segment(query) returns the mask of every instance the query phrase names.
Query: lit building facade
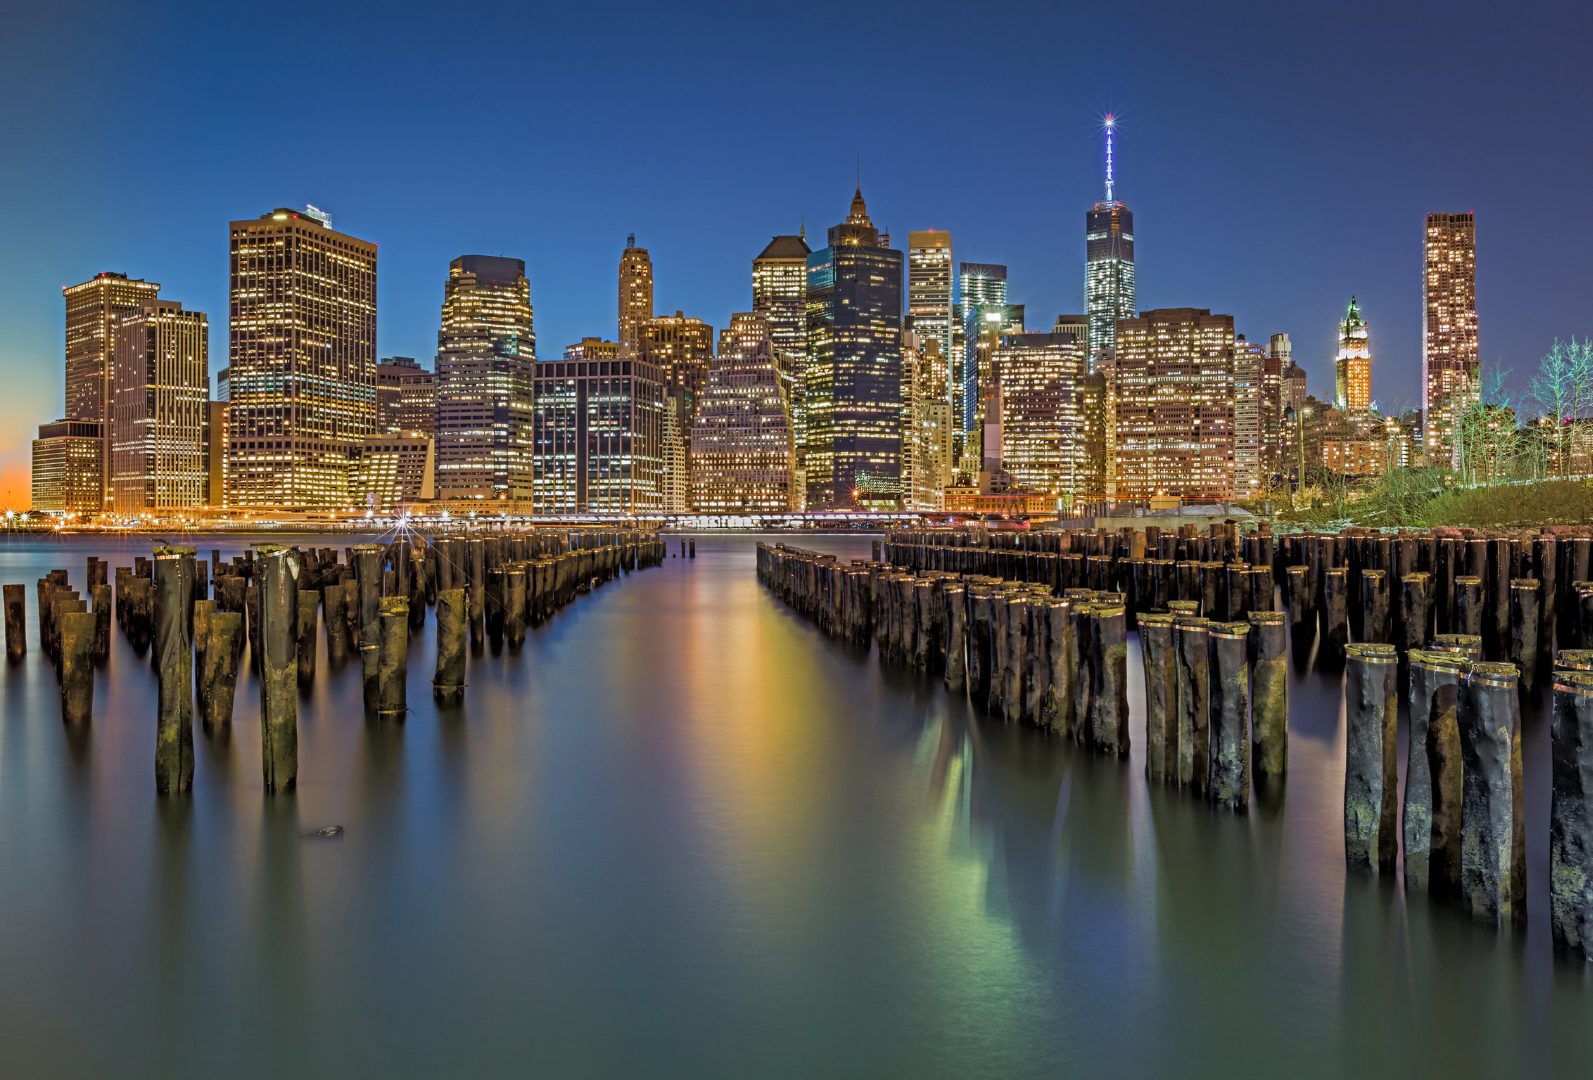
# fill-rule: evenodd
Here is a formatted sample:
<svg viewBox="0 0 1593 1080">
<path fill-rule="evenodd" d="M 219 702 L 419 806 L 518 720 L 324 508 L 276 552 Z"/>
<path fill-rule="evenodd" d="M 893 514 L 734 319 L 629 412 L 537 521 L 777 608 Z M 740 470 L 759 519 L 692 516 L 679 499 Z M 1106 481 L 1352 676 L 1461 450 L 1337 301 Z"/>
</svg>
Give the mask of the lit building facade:
<svg viewBox="0 0 1593 1080">
<path fill-rule="evenodd" d="M 641 326 L 636 353 L 644 362 L 664 370 L 667 384 L 685 389 L 689 407 L 694 408 L 696 397 L 701 391 L 713 352 L 713 328 L 703 320 L 677 312 L 672 316 L 659 316 L 648 319 Z"/>
<path fill-rule="evenodd" d="M 807 507 L 814 509 L 849 508 L 860 504 L 891 505 L 900 499 L 901 326 L 903 274 L 902 252 L 883 246 L 859 189 L 854 196 L 847 219 L 829 230 L 827 247 L 809 256 L 807 297 L 809 358 L 805 390 L 806 451 L 804 460 Z"/>
<path fill-rule="evenodd" d="M 184 310 L 180 303 L 156 300 L 118 319 L 114 332 L 111 453 L 112 510 L 122 516 L 200 508 L 210 503 L 210 474 L 207 452 L 209 412 L 208 319 L 202 312 Z"/>
<path fill-rule="evenodd" d="M 1352 414 L 1364 414 L 1370 411 L 1372 402 L 1371 385 L 1372 362 L 1367 324 L 1360 311 L 1356 298 L 1352 296 L 1344 319 L 1339 325 L 1338 349 L 1335 361 L 1335 405 L 1339 410 Z"/>
<path fill-rule="evenodd" d="M 1090 321 L 1089 346 L 1092 364 L 1116 347 L 1116 322 L 1135 316 L 1136 290 L 1133 216 L 1126 203 L 1116 198 L 1114 160 L 1116 124 L 1109 116 L 1105 126 L 1106 148 L 1105 197 L 1091 206 L 1086 215 L 1086 261 L 1085 302 Z"/>
<path fill-rule="evenodd" d="M 954 476 L 953 416 L 947 386 L 947 362 L 938 337 L 919 338 L 914 328 L 903 333 L 904 405 L 902 436 L 902 500 L 904 509 L 938 511 L 943 507 L 945 489 L 952 484 Z"/>
<path fill-rule="evenodd" d="M 65 418 L 39 426 L 37 439 L 32 442 L 31 473 L 31 503 L 33 511 L 87 517 L 99 514 L 103 508 L 104 489 L 100 470 L 104 455 L 103 425 L 96 420 Z"/>
<path fill-rule="evenodd" d="M 95 472 L 102 489 L 102 501 L 110 502 L 110 446 L 115 323 L 122 315 L 140 310 L 145 303 L 158 299 L 159 284 L 126 277 L 125 273 L 99 273 L 91 280 L 62 289 L 65 309 L 65 417 L 98 422 L 103 442 Z"/>
<path fill-rule="evenodd" d="M 959 267 L 958 337 L 962 346 L 953 357 L 951 376 L 953 383 L 951 394 L 953 408 L 961 426 L 960 451 L 970 434 L 976 432 L 980 423 L 980 379 L 982 358 L 985 378 L 988 382 L 990 353 L 1002 332 L 1020 333 L 1024 329 L 1020 324 L 1003 332 L 1002 327 L 1009 322 L 1007 308 L 1007 267 L 1003 265 L 963 262 Z M 991 320 L 992 313 L 1000 317 Z"/>
<path fill-rule="evenodd" d="M 806 310 L 807 260 L 811 252 L 804 235 L 776 235 L 752 262 L 753 291 L 752 309 L 766 320 L 788 406 L 790 410 L 799 454 L 801 443 L 801 379 L 807 356 L 807 315 Z"/>
<path fill-rule="evenodd" d="M 417 432 L 430 437 L 434 435 L 436 416 L 436 375 L 424 368 L 412 357 L 395 356 L 381 359 L 377 367 L 377 428 L 379 434 L 396 434 L 402 432 Z"/>
<path fill-rule="evenodd" d="M 1478 400 L 1480 373 L 1478 316 L 1476 307 L 1475 214 L 1467 213 L 1433 213 L 1427 214 L 1424 246 L 1423 317 L 1423 421 L 1425 448 L 1430 463 L 1452 465 L 1455 452 L 1454 428 L 1457 416 Z"/>
<path fill-rule="evenodd" d="M 522 260 L 469 254 L 451 261 L 441 313 L 436 370 L 435 440 L 438 497 L 445 499 L 522 500 L 531 498 L 532 475 L 531 446 L 535 338 L 529 286 Z"/>
<path fill-rule="evenodd" d="M 944 230 L 910 231 L 907 264 L 908 313 L 911 317 L 921 348 L 927 351 L 927 342 L 934 341 L 943 362 L 951 357 L 953 342 L 953 295 L 954 273 L 951 233 Z M 951 374 L 949 370 L 941 380 L 950 391 Z"/>
<path fill-rule="evenodd" d="M 1265 389 L 1266 349 L 1259 344 L 1250 342 L 1241 333 L 1235 340 L 1233 376 L 1234 398 L 1234 435 L 1235 497 L 1248 499 L 1263 489 L 1265 481 L 1264 450 L 1265 427 L 1263 417 L 1266 410 Z"/>
<path fill-rule="evenodd" d="M 1002 338 L 993 365 L 1000 388 L 1000 465 L 1017 489 L 1054 496 L 1057 504 L 1072 506 L 1087 489 L 1088 468 L 1083 393 L 1088 364 L 1086 335 L 1074 332 L 1017 333 Z"/>
<path fill-rule="evenodd" d="M 635 354 L 639 345 L 643 325 L 653 317 L 653 270 L 648 250 L 637 246 L 634 234 L 627 237 L 627 244 L 620 261 L 618 280 L 618 343 L 621 355 L 629 357 Z"/>
<path fill-rule="evenodd" d="M 322 216 L 280 209 L 256 219 L 235 221 L 230 224 L 230 322 L 229 498 L 234 507 L 312 510 L 341 508 L 350 504 L 350 478 L 357 447 L 375 428 L 376 295 L 377 251 L 375 244 L 332 230 Z"/>
<path fill-rule="evenodd" d="M 564 360 L 618 360 L 620 353 L 620 348 L 618 342 L 608 341 L 598 337 L 589 336 L 582 338 L 580 342 L 566 346 L 563 355 Z"/>
<path fill-rule="evenodd" d="M 207 501 L 212 510 L 223 510 L 229 507 L 226 478 L 227 446 L 229 430 L 228 423 L 229 403 L 224 400 L 212 400 L 207 404 L 206 454 L 208 486 Z"/>
<path fill-rule="evenodd" d="M 1142 501 L 1165 495 L 1192 501 L 1217 501 L 1232 498 L 1235 490 L 1234 400 L 1234 362 L 1235 340 L 1233 318 L 1200 308 L 1157 309 L 1118 322 L 1113 373 L 1116 417 L 1115 444 L 1117 499 Z"/>
<path fill-rule="evenodd" d="M 777 513 L 795 509 L 795 447 L 787 400 L 781 385 L 778 357 L 767 320 L 759 313 L 736 313 L 720 337 L 718 354 L 712 363 L 691 433 L 691 508 L 702 513 Z"/>
<path fill-rule="evenodd" d="M 381 433 L 369 437 L 362 442 L 357 454 L 353 482 L 355 505 L 379 512 L 386 512 L 411 506 L 435 498 L 435 443 L 430 437 L 419 433 Z"/>
<path fill-rule="evenodd" d="M 573 360 L 543 361 L 535 364 L 533 509 L 539 514 L 604 513 L 631 516 L 655 515 L 663 511 L 663 437 L 665 421 L 666 376 L 660 369 L 633 358 L 610 360 Z"/>
</svg>

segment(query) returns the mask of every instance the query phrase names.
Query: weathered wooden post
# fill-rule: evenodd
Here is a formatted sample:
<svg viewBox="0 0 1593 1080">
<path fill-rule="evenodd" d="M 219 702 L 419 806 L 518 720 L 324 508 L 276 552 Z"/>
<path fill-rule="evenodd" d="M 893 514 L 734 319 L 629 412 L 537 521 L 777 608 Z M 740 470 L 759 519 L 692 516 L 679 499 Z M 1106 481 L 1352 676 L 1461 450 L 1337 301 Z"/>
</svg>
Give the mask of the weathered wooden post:
<svg viewBox="0 0 1593 1080">
<path fill-rule="evenodd" d="M 1429 593 L 1430 577 L 1426 572 L 1410 571 L 1403 575 L 1400 582 L 1400 625 L 1402 636 L 1400 643 L 1404 652 L 1422 648 L 1428 643 L 1429 623 Z"/>
<path fill-rule="evenodd" d="M 1396 741 L 1398 654 L 1393 646 L 1359 642 L 1347 648 L 1345 684 L 1346 718 L 1346 772 L 1344 792 L 1345 855 L 1350 866 L 1385 871 L 1394 866 L 1398 848 L 1397 820 L 1398 808 Z"/>
<path fill-rule="evenodd" d="M 1347 568 L 1340 566 L 1326 567 L 1323 573 L 1323 592 L 1322 615 L 1323 637 L 1318 657 L 1319 661 L 1325 659 L 1330 666 L 1337 666 L 1345 661 L 1344 649 L 1347 641 L 1348 575 Z"/>
<path fill-rule="evenodd" d="M 25 587 L 20 584 L 5 584 L 3 588 L 6 650 L 8 661 L 17 662 L 25 656 L 27 650 L 25 616 Z"/>
<path fill-rule="evenodd" d="M 1091 731 L 1091 744 L 1097 752 L 1126 757 L 1130 749 L 1129 714 L 1127 698 L 1127 678 L 1126 613 L 1122 603 L 1097 603 L 1089 605 L 1091 642 L 1093 647 L 1091 680 L 1093 684 Z"/>
<path fill-rule="evenodd" d="M 194 687 L 198 714 L 203 718 L 207 710 L 207 688 L 204 680 L 205 658 L 210 642 L 210 629 L 216 610 L 215 601 L 207 599 L 195 599 L 192 618 Z M 196 561 L 196 569 L 208 564 Z"/>
<path fill-rule="evenodd" d="M 154 550 L 154 581 L 156 600 L 156 622 L 154 636 L 158 682 L 158 719 L 155 764 L 156 789 L 159 794 L 181 793 L 191 790 L 194 767 L 194 752 L 192 728 L 193 693 L 192 646 L 190 625 L 195 577 L 195 550 L 191 548 L 164 546 Z"/>
<path fill-rule="evenodd" d="M 379 545 L 364 544 L 354 546 L 351 553 L 354 570 L 356 588 L 355 623 L 362 665 L 364 701 L 367 711 L 374 711 L 377 700 L 380 657 L 380 605 L 382 594 L 384 548 Z"/>
<path fill-rule="evenodd" d="M 1510 580 L 1510 611 L 1509 660 L 1519 668 L 1521 689 L 1530 694 L 1535 688 L 1535 678 L 1539 654 L 1538 636 L 1540 623 L 1539 602 L 1539 583 L 1536 579 L 1518 578 Z"/>
<path fill-rule="evenodd" d="M 92 718 L 94 666 L 92 652 L 95 618 L 92 613 L 71 611 L 62 614 L 60 629 L 60 685 L 63 721 L 70 727 L 76 728 L 88 724 Z"/>
<path fill-rule="evenodd" d="M 1174 635 L 1177 653 L 1178 706 L 1176 752 L 1176 777 L 1178 786 L 1192 789 L 1196 794 L 1204 795 L 1209 777 L 1209 622 L 1200 616 L 1177 615 L 1174 624 Z"/>
<path fill-rule="evenodd" d="M 1461 896 L 1464 907 L 1477 920 L 1502 925 L 1518 923 L 1525 918 L 1524 822 L 1520 821 L 1520 770 L 1514 763 L 1519 727 L 1518 670 L 1510 663 L 1480 663 L 1472 665 L 1461 687 L 1458 712 L 1463 758 L 1463 785 L 1461 827 Z"/>
<path fill-rule="evenodd" d="M 380 633 L 379 677 L 377 716 L 384 720 L 402 720 L 407 710 L 407 659 L 409 616 L 409 600 L 407 596 L 396 595 L 383 598 L 379 617 Z"/>
<path fill-rule="evenodd" d="M 1593 960 L 1593 671 L 1556 670 L 1551 735 L 1552 769 L 1550 832 L 1550 906 L 1553 941 L 1557 949 Z"/>
<path fill-rule="evenodd" d="M 322 605 L 325 611 L 325 630 L 329 663 L 335 667 L 346 661 L 348 649 L 348 625 L 346 603 L 347 592 L 339 582 L 322 587 Z"/>
<path fill-rule="evenodd" d="M 1483 580 L 1476 576 L 1461 575 L 1454 578 L 1454 595 L 1452 607 L 1451 631 L 1481 637 L 1483 629 Z"/>
<path fill-rule="evenodd" d="M 276 545 L 265 545 L 258 549 L 256 563 L 260 586 L 260 659 L 262 766 L 264 784 L 268 793 L 284 792 L 295 787 L 297 768 L 296 680 L 297 658 L 297 582 L 299 558 L 296 550 Z"/>
<path fill-rule="evenodd" d="M 967 680 L 967 586 L 961 583 L 947 581 L 942 587 L 944 604 L 945 624 L 944 650 L 945 658 L 944 682 L 948 690 L 959 693 L 963 691 Z M 855 637 L 855 630 L 849 628 L 850 635 Z M 850 575 L 845 580 L 850 582 L 854 579 Z"/>
<path fill-rule="evenodd" d="M 1252 612 L 1250 620 L 1252 764 L 1258 795 L 1278 794 L 1287 772 L 1288 718 L 1287 632 L 1284 612 Z"/>
<path fill-rule="evenodd" d="M 1361 626 L 1361 640 L 1368 642 L 1393 643 L 1387 576 L 1383 570 L 1365 569 L 1360 572 Z"/>
<path fill-rule="evenodd" d="M 527 603 L 527 571 L 524 563 L 512 563 L 504 568 L 503 583 L 503 611 L 501 617 L 503 624 L 503 632 L 511 651 L 518 652 L 523 644 L 525 634 Z"/>
<path fill-rule="evenodd" d="M 1063 737 L 1071 739 L 1077 722 L 1074 717 L 1074 686 L 1077 676 L 1077 646 L 1075 638 L 1075 619 L 1072 600 L 1053 600 L 1047 604 L 1047 647 L 1050 666 L 1045 704 L 1042 708 L 1042 724 Z"/>
<path fill-rule="evenodd" d="M 1435 878 L 1434 891 L 1452 894 L 1459 889 L 1459 863 L 1461 779 L 1460 742 L 1457 716 L 1459 689 L 1469 661 L 1460 655 L 1417 649 L 1408 654 L 1409 680 L 1409 735 L 1403 817 L 1404 879 L 1407 889 L 1424 891 Z"/>
<path fill-rule="evenodd" d="M 91 590 L 92 604 L 91 609 L 96 617 L 96 626 L 94 644 L 94 653 L 96 661 L 102 663 L 109 658 L 111 638 L 111 626 L 114 607 L 114 602 L 111 587 L 102 581 L 93 585 Z"/>
<path fill-rule="evenodd" d="M 1249 706 L 1249 625 L 1247 621 L 1212 623 L 1209 628 L 1210 771 L 1208 789 L 1210 798 L 1218 805 L 1241 812 L 1247 810 L 1250 757 Z"/>
<path fill-rule="evenodd" d="M 461 587 L 450 587 L 438 590 L 436 604 L 436 615 L 438 650 L 437 667 L 433 682 L 434 698 L 439 704 L 449 705 L 457 703 L 463 699 L 465 679 L 465 651 L 467 631 L 467 603 L 465 590 Z"/>
<path fill-rule="evenodd" d="M 313 685 L 316 669 L 318 618 L 318 594 L 313 588 L 297 592 L 297 616 L 296 669 L 298 686 L 308 688 Z"/>
<path fill-rule="evenodd" d="M 1176 771 L 1178 696 L 1178 678 L 1173 615 L 1166 613 L 1145 613 L 1138 618 L 1145 686 L 1146 716 L 1146 778 L 1154 783 L 1166 783 Z"/>
<path fill-rule="evenodd" d="M 242 613 L 217 610 L 208 616 L 200 678 L 201 717 L 206 733 L 229 727 L 232 715 L 243 629 Z"/>
<path fill-rule="evenodd" d="M 1286 568 L 1284 584 L 1284 598 L 1287 611 L 1292 647 L 1297 660 L 1303 663 L 1307 657 L 1315 634 L 1315 622 L 1310 608 L 1311 588 L 1309 577 L 1310 567 L 1303 565 L 1293 565 Z"/>
</svg>

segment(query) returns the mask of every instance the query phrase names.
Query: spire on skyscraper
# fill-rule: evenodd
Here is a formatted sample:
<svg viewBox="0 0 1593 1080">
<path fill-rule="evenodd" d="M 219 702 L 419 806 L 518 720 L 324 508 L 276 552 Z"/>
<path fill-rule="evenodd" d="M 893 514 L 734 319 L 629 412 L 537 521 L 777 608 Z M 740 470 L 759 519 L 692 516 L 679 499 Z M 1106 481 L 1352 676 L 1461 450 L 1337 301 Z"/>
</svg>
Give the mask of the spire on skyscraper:
<svg viewBox="0 0 1593 1080">
<path fill-rule="evenodd" d="M 862 195 L 859 181 L 850 206 L 850 211 L 846 224 L 869 226 L 872 224 L 868 216 L 866 205 Z"/>
<path fill-rule="evenodd" d="M 1114 136 L 1116 128 L 1116 120 L 1114 115 L 1108 113 L 1104 120 L 1105 142 L 1105 202 L 1114 202 Z"/>
</svg>

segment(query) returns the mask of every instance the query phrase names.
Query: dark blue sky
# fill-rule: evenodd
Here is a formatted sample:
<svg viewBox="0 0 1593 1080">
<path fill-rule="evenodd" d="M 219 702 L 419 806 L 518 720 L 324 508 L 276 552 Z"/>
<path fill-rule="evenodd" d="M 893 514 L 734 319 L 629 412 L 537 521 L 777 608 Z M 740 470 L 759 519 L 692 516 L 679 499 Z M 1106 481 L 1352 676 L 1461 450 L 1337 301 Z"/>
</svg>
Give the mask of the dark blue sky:
<svg viewBox="0 0 1593 1080">
<path fill-rule="evenodd" d="M 1083 211 L 1099 190 L 1099 116 L 1120 114 L 1119 191 L 1136 213 L 1140 307 L 1195 305 L 1233 313 L 1251 338 L 1287 330 L 1318 394 L 1330 389 L 1335 322 L 1353 291 L 1372 327 L 1375 396 L 1388 408 L 1418 402 L 1421 215 L 1432 209 L 1477 211 L 1482 355 L 1523 376 L 1555 337 L 1592 334 L 1593 75 L 1583 55 L 1593 22 L 1587 4 L 1461 5 L 1386 1 L 1378 4 L 1114 4 L 557 5 L 36 5 L 9 13 L 0 43 L 5 224 L 0 259 L 0 373 L 15 382 L 0 417 L 15 433 L 0 458 L 4 474 L 25 463 L 27 427 L 61 412 L 61 286 L 109 269 L 161 281 L 166 295 L 212 314 L 212 369 L 225 363 L 226 222 L 309 201 L 331 212 L 337 227 L 380 243 L 379 351 L 430 357 L 447 260 L 468 251 L 524 257 L 531 277 L 540 354 L 552 357 L 583 334 L 614 335 L 616 262 L 628 231 L 653 251 L 659 311 L 687 310 L 719 326 L 750 304 L 749 262 L 770 235 L 807 223 L 811 237 L 844 216 L 859 158 L 871 214 L 904 245 L 909 228 L 951 228 L 958 259 L 1009 263 L 1013 295 L 1037 325 L 1082 306 Z"/>
</svg>

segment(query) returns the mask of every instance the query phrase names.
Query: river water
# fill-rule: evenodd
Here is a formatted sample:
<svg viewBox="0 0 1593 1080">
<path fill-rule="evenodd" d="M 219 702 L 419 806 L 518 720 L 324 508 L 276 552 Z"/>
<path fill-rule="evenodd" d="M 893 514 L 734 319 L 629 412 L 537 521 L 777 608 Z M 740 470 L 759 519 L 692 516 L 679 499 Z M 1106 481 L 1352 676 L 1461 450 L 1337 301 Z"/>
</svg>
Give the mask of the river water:
<svg viewBox="0 0 1593 1080">
<path fill-rule="evenodd" d="M 76 742 L 63 732 L 53 671 L 37 649 L 33 581 L 58 565 L 80 586 L 88 553 L 129 565 L 142 539 L 0 539 L 0 580 L 28 584 L 30 655 L 0 678 L 0 1076 L 539 1075 L 819 1076 L 1292 1075 L 1588 1075 L 1593 1068 L 1593 974 L 1553 955 L 1547 931 L 1547 714 L 1534 705 L 1525 730 L 1531 905 L 1528 931 L 1501 935 L 1380 879 L 1346 874 L 1342 850 L 1343 725 L 1337 678 L 1304 675 L 1292 685 L 1290 776 L 1281 808 L 1236 817 L 1144 783 L 1141 727 L 1130 763 L 1102 760 L 979 715 L 940 686 L 827 640 L 755 583 L 751 536 L 698 537 L 698 555 L 603 586 L 530 633 L 522 653 L 472 657 L 465 705 L 440 713 L 428 692 L 436 648 L 430 624 L 412 640 L 408 722 L 366 722 L 357 665 L 321 676 L 301 704 L 298 792 L 268 799 L 261 790 L 257 686 L 243 677 L 230 738 L 206 738 L 199 724 L 192 796 L 160 799 L 153 788 L 155 677 L 119 635 L 97 687 L 92 733 Z M 805 545 L 866 556 L 867 537 L 804 538 Z M 1142 674 L 1130 655 L 1131 708 L 1142 725 Z"/>
</svg>

